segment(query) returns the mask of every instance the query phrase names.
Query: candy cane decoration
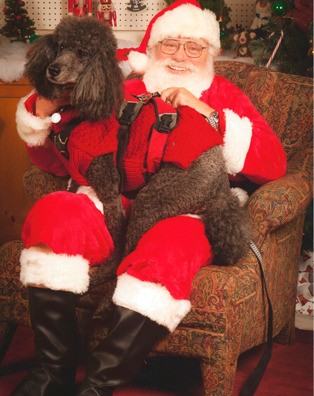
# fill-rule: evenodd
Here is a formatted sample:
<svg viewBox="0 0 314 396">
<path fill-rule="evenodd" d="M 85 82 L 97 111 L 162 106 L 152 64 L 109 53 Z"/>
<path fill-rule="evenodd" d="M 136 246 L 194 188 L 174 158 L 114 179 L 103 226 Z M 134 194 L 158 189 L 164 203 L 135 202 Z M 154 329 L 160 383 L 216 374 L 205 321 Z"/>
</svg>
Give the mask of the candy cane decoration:
<svg viewBox="0 0 314 396">
<path fill-rule="evenodd" d="M 266 68 L 268 68 L 272 62 L 275 56 L 282 41 L 284 34 L 282 29 L 280 35 L 280 36 L 276 45 L 266 65 Z"/>
</svg>

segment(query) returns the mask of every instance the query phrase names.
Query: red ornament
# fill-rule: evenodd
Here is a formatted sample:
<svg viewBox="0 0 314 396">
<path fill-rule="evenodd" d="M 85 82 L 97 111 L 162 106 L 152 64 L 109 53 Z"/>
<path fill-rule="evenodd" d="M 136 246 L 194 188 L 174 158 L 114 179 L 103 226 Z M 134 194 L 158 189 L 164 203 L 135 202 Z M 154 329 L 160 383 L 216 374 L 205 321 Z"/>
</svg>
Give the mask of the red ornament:
<svg viewBox="0 0 314 396">
<path fill-rule="evenodd" d="M 97 18 L 102 21 L 102 22 L 115 27 L 117 26 L 117 19 L 116 12 L 113 5 L 112 0 L 100 0 L 100 1 L 97 8 Z"/>
</svg>

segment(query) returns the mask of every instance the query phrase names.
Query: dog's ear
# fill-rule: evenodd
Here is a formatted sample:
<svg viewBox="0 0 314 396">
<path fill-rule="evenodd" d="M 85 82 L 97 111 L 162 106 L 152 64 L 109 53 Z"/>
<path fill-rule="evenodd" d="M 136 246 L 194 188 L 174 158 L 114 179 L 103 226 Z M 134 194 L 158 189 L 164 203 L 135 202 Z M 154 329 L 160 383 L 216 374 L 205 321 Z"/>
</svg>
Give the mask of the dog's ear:
<svg viewBox="0 0 314 396">
<path fill-rule="evenodd" d="M 27 61 L 25 67 L 25 75 L 36 89 L 39 94 L 47 98 L 53 99 L 55 96 L 54 85 L 50 83 L 46 77 L 46 70 L 48 66 L 55 58 L 57 49 L 54 38 L 53 34 L 48 34 L 41 37 L 35 41 L 28 53 L 27 57 Z"/>
<path fill-rule="evenodd" d="M 84 71 L 82 75 L 79 79 L 73 91 L 72 103 L 77 109 L 79 113 L 87 119 L 95 121 L 104 118 L 109 118 L 113 111 L 118 110 L 123 100 L 122 85 L 123 77 L 113 51 L 106 51 L 99 49 L 99 51 Z"/>
</svg>

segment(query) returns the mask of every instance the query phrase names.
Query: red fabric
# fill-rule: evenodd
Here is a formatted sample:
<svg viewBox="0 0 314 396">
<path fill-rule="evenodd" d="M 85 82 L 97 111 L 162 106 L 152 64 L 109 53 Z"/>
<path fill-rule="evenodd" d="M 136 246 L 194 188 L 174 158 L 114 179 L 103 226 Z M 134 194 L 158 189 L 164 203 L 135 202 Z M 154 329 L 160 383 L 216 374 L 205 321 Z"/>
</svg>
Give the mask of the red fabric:
<svg viewBox="0 0 314 396">
<path fill-rule="evenodd" d="M 118 122 L 113 114 L 110 119 L 97 122 L 84 121 L 72 131 L 68 144 L 69 158 L 69 172 L 72 178 L 80 185 L 88 185 L 88 184 L 84 176 L 92 160 L 98 156 L 110 153 L 115 153 L 117 150 L 118 142 L 117 138 L 118 128 Z"/>
<path fill-rule="evenodd" d="M 27 150 L 30 156 L 32 163 L 44 170 L 60 176 L 70 175 L 79 185 L 88 185 L 84 175 L 90 164 L 93 159 L 98 156 L 109 153 L 115 153 L 117 149 L 117 142 L 118 122 L 114 114 L 110 118 L 95 122 L 84 121 L 77 126 L 72 131 L 68 143 L 69 161 L 56 149 L 54 143 L 47 146 L 33 147 L 27 146 Z M 57 134 L 67 127 L 70 121 L 78 115 L 72 107 L 60 113 L 61 117 L 60 123 L 53 123 L 51 127 L 53 132 Z M 25 103 L 26 109 L 34 114 L 37 94 L 33 94 Z"/>
<path fill-rule="evenodd" d="M 30 96 L 25 100 L 24 104 L 27 111 L 32 114 L 36 114 L 36 101 L 38 97 L 38 95 L 39 94 L 35 93 L 34 94 Z"/>
<path fill-rule="evenodd" d="M 37 201 L 28 214 L 22 230 L 22 238 L 26 248 L 42 243 L 48 246 L 57 254 L 76 255 L 80 255 L 89 261 L 90 265 L 101 263 L 110 256 L 114 249 L 113 241 L 105 224 L 104 216 L 86 195 L 60 191 L 59 192 L 51 193 Z"/>
<path fill-rule="evenodd" d="M 240 117 L 248 117 L 252 126 L 252 136 L 249 149 L 244 164 L 243 168 L 238 175 L 247 178 L 253 182 L 259 184 L 263 184 L 269 181 L 282 177 L 286 173 L 287 159 L 282 144 L 277 136 L 263 117 L 259 113 L 250 100 L 240 89 L 222 76 L 215 75 L 214 79 L 209 89 L 203 93 L 200 99 L 219 112 L 220 127 L 220 131 L 224 137 L 226 130 L 226 122 L 224 114 L 224 110 L 228 109 L 231 110 Z"/>
<path fill-rule="evenodd" d="M 122 262 L 117 271 L 118 276 L 126 272 L 126 273 L 143 281 L 151 282 L 165 286 L 172 296 L 176 299 L 188 299 L 190 293 L 193 280 L 200 268 L 211 263 L 213 255 L 211 247 L 205 235 L 203 222 L 200 219 L 187 216 L 177 216 L 159 222 L 148 231 L 140 240 L 135 251 L 128 255 Z"/>
<path fill-rule="evenodd" d="M 187 106 L 182 106 L 178 108 L 179 118 L 179 122 L 176 128 L 169 135 L 163 159 L 163 161 L 173 163 L 183 169 L 187 168 L 204 152 L 214 146 L 222 144 L 222 136 L 206 121 L 204 117 L 193 109 Z"/>
</svg>

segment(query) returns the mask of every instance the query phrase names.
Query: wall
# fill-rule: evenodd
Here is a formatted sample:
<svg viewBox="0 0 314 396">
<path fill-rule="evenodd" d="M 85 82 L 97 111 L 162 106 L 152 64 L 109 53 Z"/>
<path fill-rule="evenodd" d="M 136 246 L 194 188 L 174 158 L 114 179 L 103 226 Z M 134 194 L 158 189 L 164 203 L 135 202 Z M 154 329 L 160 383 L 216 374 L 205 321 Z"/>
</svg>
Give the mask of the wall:
<svg viewBox="0 0 314 396">
<path fill-rule="evenodd" d="M 143 32 L 146 28 L 150 20 L 155 14 L 166 6 L 166 2 L 162 0 L 143 0 L 141 3 L 147 7 L 141 12 L 132 12 L 127 9 L 129 7 L 129 0 L 112 0 L 117 14 L 117 27 L 114 28 L 117 38 L 139 42 L 143 36 Z M 25 6 L 30 16 L 35 22 L 38 34 L 42 34 L 54 28 L 60 20 L 67 12 L 67 1 L 63 0 L 54 2 L 50 0 L 25 0 Z M 226 3 L 232 10 L 230 14 L 233 27 L 237 23 L 249 27 L 254 16 L 255 0 L 226 0 Z M 93 0 L 93 13 L 96 14 L 98 0 Z M 4 16 L 2 12 L 0 15 L 0 26 L 4 24 Z M 5 0 L 0 0 L 0 10 L 4 9 Z"/>
</svg>

